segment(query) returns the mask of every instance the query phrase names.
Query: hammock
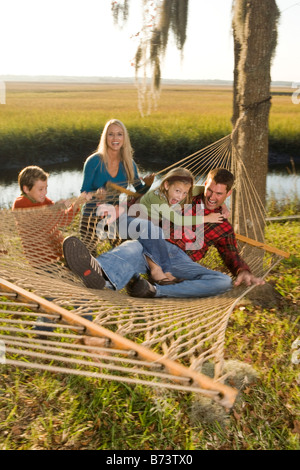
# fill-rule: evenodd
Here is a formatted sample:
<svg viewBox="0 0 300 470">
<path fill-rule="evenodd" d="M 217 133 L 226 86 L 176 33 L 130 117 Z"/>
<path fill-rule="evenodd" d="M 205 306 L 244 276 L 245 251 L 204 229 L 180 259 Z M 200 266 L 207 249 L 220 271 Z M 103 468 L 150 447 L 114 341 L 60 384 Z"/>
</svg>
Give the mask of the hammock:
<svg viewBox="0 0 300 470">
<path fill-rule="evenodd" d="M 237 391 L 231 387 L 224 385 L 224 345 L 226 329 L 231 312 L 240 300 L 254 287 L 239 286 L 226 293 L 215 297 L 186 299 L 166 298 L 144 299 L 133 298 L 123 291 L 87 289 L 79 278 L 66 267 L 63 259 L 58 258 L 62 238 L 71 235 L 79 236 L 80 215 L 75 213 L 71 225 L 64 209 L 60 204 L 35 209 L 26 209 L 13 212 L 6 209 L 1 210 L 0 227 L 0 292 L 3 306 L 0 312 L 0 354 L 2 345 L 5 350 L 4 364 L 18 367 L 37 368 L 57 372 L 86 375 L 101 379 L 138 383 L 205 394 L 227 408 L 233 406 Z M 237 235 L 240 252 L 254 274 L 264 278 L 277 263 L 289 254 L 263 243 L 263 234 L 257 219 L 265 215 L 254 186 L 241 161 L 233 161 L 232 139 L 230 134 L 202 150 L 175 163 L 157 174 L 157 179 L 172 168 L 180 166 L 188 168 L 193 172 L 197 185 L 202 185 L 209 170 L 215 167 L 225 167 L 234 172 L 235 165 L 239 164 L 239 181 L 248 188 L 243 206 L 247 221 L 257 235 L 251 239 L 246 235 Z M 202 264 L 212 269 L 226 271 L 216 250 L 212 248 L 202 260 Z M 98 250 L 103 251 L 111 248 L 116 235 L 114 227 L 108 226 L 102 240 L 98 240 Z M 132 197 L 132 191 L 110 185 L 107 189 L 107 201 L 119 200 L 120 191 Z M 213 366 L 213 377 L 209 377 L 203 373 L 207 364 Z M 25 300 L 25 307 L 18 305 L 19 298 Z M 56 235 L 58 227 L 61 232 L 61 238 Z M 67 325 L 73 333 L 65 333 Z M 89 220 L 90 226 L 94 227 L 94 220 Z M 4 302 L 12 302 L 12 309 Z M 59 365 L 53 365 L 56 360 Z"/>
</svg>

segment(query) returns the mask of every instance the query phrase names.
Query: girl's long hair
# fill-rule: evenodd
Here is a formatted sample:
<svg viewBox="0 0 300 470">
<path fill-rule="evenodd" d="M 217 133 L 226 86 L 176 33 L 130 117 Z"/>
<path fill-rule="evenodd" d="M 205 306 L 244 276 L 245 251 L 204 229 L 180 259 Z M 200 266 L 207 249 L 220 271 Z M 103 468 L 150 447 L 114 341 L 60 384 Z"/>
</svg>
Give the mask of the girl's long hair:
<svg viewBox="0 0 300 470">
<path fill-rule="evenodd" d="M 194 178 L 193 174 L 189 170 L 184 168 L 179 167 L 173 169 L 168 172 L 161 182 L 159 188 L 160 193 L 167 197 L 167 191 L 164 186 L 164 183 L 167 182 L 171 185 L 177 182 L 187 183 L 191 185 L 189 189 L 188 194 L 184 200 L 180 203 L 181 205 L 186 204 L 190 204 L 192 201 L 193 194 Z"/>
<path fill-rule="evenodd" d="M 122 160 L 127 175 L 128 181 L 131 184 L 134 180 L 133 152 L 128 132 L 124 124 L 119 120 L 115 119 L 111 119 L 106 123 L 102 133 L 97 150 L 105 165 L 107 168 L 109 158 L 107 150 L 107 133 L 110 125 L 114 124 L 118 126 L 122 129 L 124 136 L 124 141 L 123 145 L 120 150 L 121 154 L 121 162 Z"/>
</svg>

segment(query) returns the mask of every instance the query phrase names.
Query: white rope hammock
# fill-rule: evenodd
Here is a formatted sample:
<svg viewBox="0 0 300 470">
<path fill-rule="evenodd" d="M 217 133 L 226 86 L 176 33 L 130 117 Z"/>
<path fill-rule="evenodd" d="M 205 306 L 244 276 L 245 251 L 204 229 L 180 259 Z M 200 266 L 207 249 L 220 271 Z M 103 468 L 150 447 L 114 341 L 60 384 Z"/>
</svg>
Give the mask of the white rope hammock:
<svg viewBox="0 0 300 470">
<path fill-rule="evenodd" d="M 0 345 L 5 344 L 5 365 L 38 368 L 55 372 L 89 375 L 98 379 L 113 380 L 145 384 L 208 394 L 227 408 L 232 406 L 236 395 L 235 390 L 223 384 L 224 344 L 227 323 L 233 309 L 243 296 L 254 287 L 241 286 L 216 297 L 185 299 L 168 298 L 146 299 L 133 298 L 121 291 L 87 289 L 79 278 L 69 271 L 62 260 L 56 261 L 49 254 L 56 252 L 61 241 L 49 239 L 49 225 L 54 231 L 59 227 L 63 236 L 74 235 L 79 236 L 79 213 L 75 217 L 70 225 L 61 204 L 42 208 L 14 211 L 1 209 L 0 228 L 0 286 L 4 291 L 0 308 Z M 239 177 L 247 188 L 243 205 L 250 226 L 255 228 L 256 239 L 249 240 L 247 236 L 237 236 L 241 253 L 256 276 L 265 277 L 270 271 L 287 253 L 264 244 L 258 218 L 265 213 L 253 183 L 239 160 Z M 157 174 L 166 173 L 170 168 L 181 166 L 192 170 L 198 185 L 203 182 L 209 170 L 215 167 L 225 167 L 234 171 L 235 164 L 232 160 L 232 136 L 227 136 L 200 151 L 177 162 Z M 212 269 L 225 269 L 216 250 L 212 249 L 200 263 Z M 53 325 L 45 323 L 44 327 L 53 327 L 51 332 L 36 330 L 37 322 L 36 317 L 41 311 L 49 313 Z M 29 307 L 31 314 L 16 304 L 16 297 L 24 299 L 33 298 L 38 307 Z M 214 376 L 212 380 L 200 373 L 207 361 L 214 365 Z M 119 198 L 119 189 L 111 186 L 106 193 L 109 201 Z M 7 292 L 16 296 L 12 311 L 8 306 Z M 99 250 L 106 250 L 110 247 L 107 241 L 98 241 Z M 104 342 L 105 346 L 87 346 L 93 339 Z M 165 369 L 157 371 L 157 364 Z M 93 322 L 86 318 L 93 315 Z M 66 332 L 66 324 L 72 332 Z M 47 339 L 38 339 L 40 334 Z M 85 346 L 77 342 L 86 341 Z"/>
</svg>

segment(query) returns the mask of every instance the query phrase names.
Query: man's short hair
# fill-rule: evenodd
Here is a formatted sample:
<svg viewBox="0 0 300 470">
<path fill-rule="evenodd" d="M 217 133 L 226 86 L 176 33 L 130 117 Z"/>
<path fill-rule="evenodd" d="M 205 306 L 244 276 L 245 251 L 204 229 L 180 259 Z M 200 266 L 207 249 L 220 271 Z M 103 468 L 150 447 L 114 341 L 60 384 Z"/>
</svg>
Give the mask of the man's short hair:
<svg viewBox="0 0 300 470">
<path fill-rule="evenodd" d="M 27 186 L 30 191 L 34 185 L 38 179 L 39 180 L 46 181 L 50 175 L 44 171 L 44 170 L 37 166 L 29 166 L 27 167 L 26 167 L 22 170 L 21 171 L 18 176 L 18 181 L 21 191 L 23 191 L 23 186 Z"/>
<path fill-rule="evenodd" d="M 231 172 L 224 168 L 215 168 L 210 171 L 207 176 L 207 179 L 211 178 L 216 184 L 222 184 L 226 185 L 227 191 L 227 192 L 231 190 L 234 183 L 234 176 Z"/>
</svg>

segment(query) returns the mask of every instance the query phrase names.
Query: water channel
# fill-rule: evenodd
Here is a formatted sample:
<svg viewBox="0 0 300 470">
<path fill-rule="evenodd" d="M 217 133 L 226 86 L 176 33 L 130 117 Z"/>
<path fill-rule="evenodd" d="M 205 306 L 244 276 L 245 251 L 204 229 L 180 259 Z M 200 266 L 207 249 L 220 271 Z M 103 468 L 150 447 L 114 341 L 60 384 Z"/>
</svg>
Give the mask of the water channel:
<svg viewBox="0 0 300 470">
<path fill-rule="evenodd" d="M 73 167 L 69 164 L 60 165 L 59 171 L 56 166 L 51 168 L 42 167 L 51 174 L 48 181 L 48 197 L 55 201 L 68 198 L 79 195 L 82 182 L 82 168 Z M 277 168 L 272 168 L 269 172 L 267 178 L 267 197 L 273 197 L 279 200 L 286 197 L 292 197 L 296 194 L 300 199 L 300 168 L 296 168 L 295 172 L 291 172 L 287 167 L 282 166 Z M 17 170 L 3 170 L 0 175 L 0 208 L 9 208 L 15 199 L 20 193 L 17 181 Z M 140 172 L 142 176 L 151 171 L 155 171 L 155 169 L 140 168 Z"/>
</svg>

